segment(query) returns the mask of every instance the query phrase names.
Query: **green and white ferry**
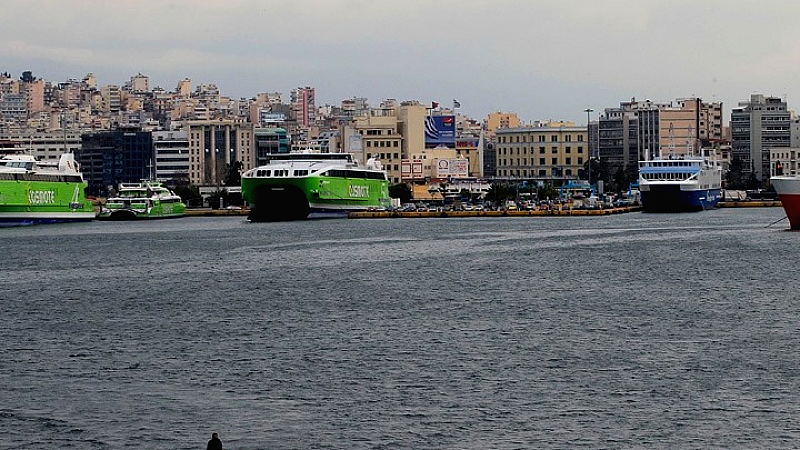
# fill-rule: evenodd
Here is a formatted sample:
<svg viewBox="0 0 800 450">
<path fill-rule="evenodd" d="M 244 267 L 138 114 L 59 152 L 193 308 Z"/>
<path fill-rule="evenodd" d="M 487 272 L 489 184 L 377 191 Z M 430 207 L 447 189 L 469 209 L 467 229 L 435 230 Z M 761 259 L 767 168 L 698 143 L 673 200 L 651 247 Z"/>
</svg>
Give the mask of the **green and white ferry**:
<svg viewBox="0 0 800 450">
<path fill-rule="evenodd" d="M 88 221 L 95 219 L 96 214 L 90 201 L 86 199 L 84 192 L 87 184 L 72 153 L 63 153 L 57 161 L 40 161 L 28 154 L 20 154 L 6 155 L 0 158 L 0 225 L 8 226 L 63 222 Z"/>
<path fill-rule="evenodd" d="M 379 161 L 371 158 L 362 169 L 349 153 L 318 153 L 300 152 L 271 155 L 268 164 L 246 171 L 242 176 L 242 197 L 250 203 L 249 220 L 255 222 L 345 216 L 350 212 L 386 208 L 391 204 L 388 189 L 388 178 Z"/>
<path fill-rule="evenodd" d="M 99 216 L 100 220 L 128 220 L 174 218 L 185 216 L 186 206 L 179 195 L 175 194 L 161 183 L 156 181 L 144 181 L 140 183 L 120 183 L 118 194 L 113 197 L 109 197 L 101 208 Z"/>
</svg>

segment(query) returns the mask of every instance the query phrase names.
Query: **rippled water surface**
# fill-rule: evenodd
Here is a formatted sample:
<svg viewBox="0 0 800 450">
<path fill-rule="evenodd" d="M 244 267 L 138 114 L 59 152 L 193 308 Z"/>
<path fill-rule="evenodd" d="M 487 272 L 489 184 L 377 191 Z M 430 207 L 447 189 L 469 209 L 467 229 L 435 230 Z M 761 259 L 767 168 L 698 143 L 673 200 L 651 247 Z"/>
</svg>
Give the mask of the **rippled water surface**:
<svg viewBox="0 0 800 450">
<path fill-rule="evenodd" d="M 602 217 L 340 220 L 250 224 L 239 217 L 175 219 L 157 222 L 72 224 L 0 230 L 0 315 L 0 428 L 3 448 L 52 449 L 160 448 L 201 449 L 215 430 L 229 449 L 374 448 L 796 448 L 800 439 L 800 326 L 797 252 L 800 233 L 787 232 L 780 207 L 668 215 L 628 214 Z"/>
</svg>

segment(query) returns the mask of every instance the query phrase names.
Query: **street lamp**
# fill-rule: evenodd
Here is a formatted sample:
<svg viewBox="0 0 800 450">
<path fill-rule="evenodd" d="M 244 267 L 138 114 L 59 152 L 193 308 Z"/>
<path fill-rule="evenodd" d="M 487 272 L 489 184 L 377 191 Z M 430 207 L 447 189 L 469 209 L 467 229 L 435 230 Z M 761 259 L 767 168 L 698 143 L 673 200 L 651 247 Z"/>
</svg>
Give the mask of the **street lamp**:
<svg viewBox="0 0 800 450">
<path fill-rule="evenodd" d="M 594 109 L 588 108 L 583 111 L 587 113 L 587 152 L 588 172 L 587 177 L 589 186 L 591 191 L 591 166 L 590 139 L 590 134 L 589 130 L 590 124 L 590 115 L 593 110 Z"/>
</svg>

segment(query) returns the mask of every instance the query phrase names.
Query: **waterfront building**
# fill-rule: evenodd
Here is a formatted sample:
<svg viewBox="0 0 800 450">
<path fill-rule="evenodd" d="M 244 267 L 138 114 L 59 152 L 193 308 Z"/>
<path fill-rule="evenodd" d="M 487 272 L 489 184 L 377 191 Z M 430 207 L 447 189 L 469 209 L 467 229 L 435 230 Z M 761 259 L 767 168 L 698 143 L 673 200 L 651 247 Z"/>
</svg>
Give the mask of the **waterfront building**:
<svg viewBox="0 0 800 450">
<path fill-rule="evenodd" d="M 771 173 L 774 169 L 771 156 L 771 150 L 781 151 L 791 146 L 791 114 L 788 110 L 786 102 L 776 97 L 766 97 L 761 94 L 752 94 L 749 102 L 740 102 L 738 107 L 732 109 L 730 122 L 731 134 L 732 158 L 742 160 L 742 175 L 745 180 L 749 179 L 751 175 L 763 185 L 767 185 Z"/>
<path fill-rule="evenodd" d="M 707 103 L 698 98 L 688 98 L 669 103 L 657 103 L 650 100 L 623 102 L 616 108 L 606 108 L 597 123 L 597 156 L 607 163 L 612 171 L 637 167 L 638 161 L 647 157 L 651 159 L 660 155 L 667 156 L 671 154 L 677 157 L 693 154 L 698 155 L 700 149 L 722 139 L 722 103 Z"/>
<path fill-rule="evenodd" d="M 228 174 L 230 164 L 236 161 L 240 162 L 242 166 L 242 171 L 255 167 L 256 159 L 252 146 L 253 138 L 253 125 L 246 122 L 218 119 L 220 120 L 188 121 L 184 124 L 189 133 L 190 155 L 190 167 L 189 176 L 191 184 L 210 186 L 222 186 Z"/>
<path fill-rule="evenodd" d="M 800 158 L 800 147 L 789 147 L 787 148 L 774 148 L 770 150 L 770 176 L 795 176 L 800 175 L 800 164 L 798 164 L 798 158 Z"/>
<path fill-rule="evenodd" d="M 88 185 L 86 194 L 100 196 L 107 196 L 115 191 L 121 183 L 136 183 L 152 177 L 154 158 L 152 140 L 152 133 L 133 128 L 120 128 L 116 130 L 88 133 L 82 135 L 82 145 L 76 156 Z"/>
<path fill-rule="evenodd" d="M 188 184 L 190 180 L 190 149 L 188 135 L 188 131 L 184 130 L 170 130 L 166 131 L 152 131 L 153 150 L 155 163 L 154 173 L 157 180 L 165 180 L 169 185 L 184 184 Z"/>
<path fill-rule="evenodd" d="M 497 143 L 495 154 L 497 169 L 496 177 L 507 179 L 518 179 L 555 180 L 578 179 L 579 173 L 588 157 L 587 132 L 586 127 L 577 126 L 572 122 L 551 122 L 537 122 L 531 126 L 512 128 L 501 128 L 496 130 Z"/>
</svg>

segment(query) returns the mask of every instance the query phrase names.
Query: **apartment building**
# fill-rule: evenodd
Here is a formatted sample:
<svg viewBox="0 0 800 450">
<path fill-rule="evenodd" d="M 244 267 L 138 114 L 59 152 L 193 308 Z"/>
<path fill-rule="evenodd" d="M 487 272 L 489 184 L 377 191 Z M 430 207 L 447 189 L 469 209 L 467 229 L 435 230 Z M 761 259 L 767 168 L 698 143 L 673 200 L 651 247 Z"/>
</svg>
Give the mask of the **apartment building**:
<svg viewBox="0 0 800 450">
<path fill-rule="evenodd" d="M 303 128 L 307 128 L 313 125 L 316 114 L 315 97 L 315 89 L 307 86 L 302 88 L 298 88 L 291 91 L 291 102 L 292 116 L 296 121 L 298 127 Z"/>
</svg>

